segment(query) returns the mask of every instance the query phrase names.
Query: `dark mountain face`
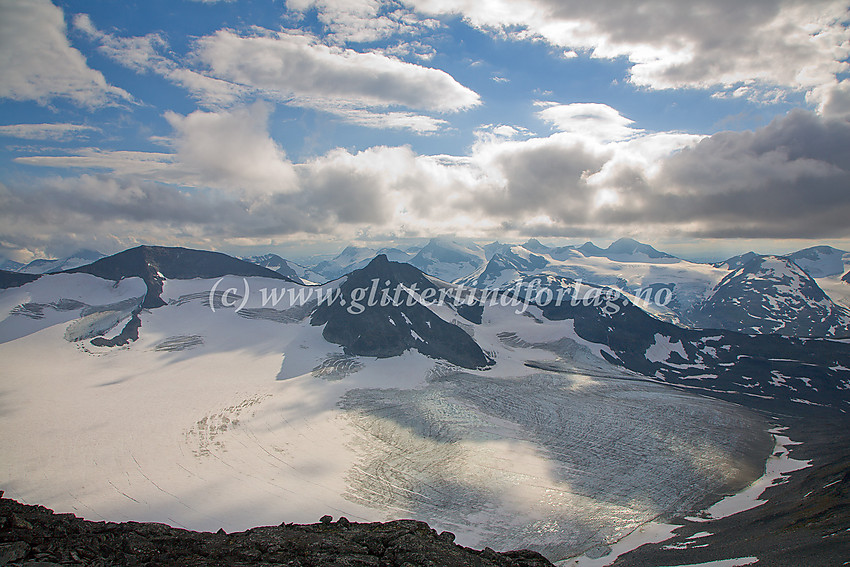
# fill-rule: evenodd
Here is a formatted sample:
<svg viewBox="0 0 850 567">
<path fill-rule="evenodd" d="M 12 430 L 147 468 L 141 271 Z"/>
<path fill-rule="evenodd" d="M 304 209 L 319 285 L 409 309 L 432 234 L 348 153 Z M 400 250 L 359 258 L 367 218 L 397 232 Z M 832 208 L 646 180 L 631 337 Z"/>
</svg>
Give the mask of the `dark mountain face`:
<svg viewBox="0 0 850 567">
<path fill-rule="evenodd" d="M 789 259 L 771 256 L 757 256 L 745 265 L 725 276 L 694 314 L 693 321 L 698 327 L 734 330 L 748 333 L 779 334 L 789 336 L 850 336 L 850 313 L 833 303 L 813 278 Z"/>
<path fill-rule="evenodd" d="M 65 271 L 69 273 L 87 273 L 106 279 L 117 281 L 126 277 L 141 277 L 146 283 L 148 289 L 142 308 L 154 308 L 166 304 L 161 298 L 163 280 L 170 279 L 215 278 L 227 275 L 246 276 L 257 276 L 290 281 L 290 279 L 274 271 L 221 253 L 173 247 L 139 246 L 99 260 L 90 264 Z"/>
<path fill-rule="evenodd" d="M 17 287 L 36 280 L 42 276 L 39 274 L 31 274 L 12 272 L 13 271 L 0 270 L 0 289 L 4 289 Z"/>
<path fill-rule="evenodd" d="M 842 281 L 843 281 L 846 283 L 850 284 L 850 271 L 849 271 L 842 277 Z"/>
<path fill-rule="evenodd" d="M 850 403 L 850 344 L 824 339 L 802 339 L 772 335 L 748 335 L 730 331 L 685 329 L 652 317 L 612 290 L 598 288 L 600 300 L 591 302 L 568 293 L 563 302 L 538 306 L 543 317 L 552 321 L 572 320 L 576 334 L 584 340 L 606 346 L 600 353 L 609 362 L 658 380 L 733 401 L 747 400 L 746 405 L 777 411 L 793 407 L 795 411 L 823 411 L 826 406 L 840 411 Z M 570 279 L 550 277 L 543 280 L 554 294 L 573 283 Z"/>
<path fill-rule="evenodd" d="M 343 346 L 347 354 L 384 358 L 400 355 L 406 350 L 414 349 L 428 356 L 444 360 L 465 368 L 482 368 L 492 363 L 469 334 L 456 325 L 445 321 L 402 289 L 400 285 L 424 295 L 423 299 L 437 300 L 441 290 L 419 270 L 410 265 L 388 261 L 385 255 L 379 255 L 367 266 L 348 275 L 340 290 L 340 300 L 331 305 L 322 305 L 314 311 L 311 321 L 312 325 L 324 325 L 323 337 L 330 342 Z"/>
</svg>

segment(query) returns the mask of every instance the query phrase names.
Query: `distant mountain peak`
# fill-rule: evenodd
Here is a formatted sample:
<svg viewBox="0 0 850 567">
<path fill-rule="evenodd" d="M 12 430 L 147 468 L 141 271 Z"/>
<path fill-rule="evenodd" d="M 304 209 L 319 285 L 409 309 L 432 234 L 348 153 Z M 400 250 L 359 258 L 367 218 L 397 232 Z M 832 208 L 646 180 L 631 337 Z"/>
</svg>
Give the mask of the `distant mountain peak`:
<svg viewBox="0 0 850 567">
<path fill-rule="evenodd" d="M 444 320 L 422 302 L 411 299 L 413 293 L 424 294 L 426 289 L 432 298 L 439 296 L 439 288 L 419 270 L 409 264 L 389 261 L 386 255 L 381 254 L 373 258 L 364 268 L 350 272 L 340 287 L 340 301 L 317 307 L 311 318 L 311 325 L 324 326 L 322 333 L 325 340 L 342 346 L 347 354 L 383 358 L 397 356 L 410 348 L 431 357 L 444 360 L 465 368 L 483 368 L 493 363 L 470 335 L 458 326 Z M 397 295 L 399 289 L 412 291 L 403 291 Z"/>
<path fill-rule="evenodd" d="M 617 240 L 610 245 L 607 249 L 608 254 L 644 254 L 651 258 L 674 258 L 672 255 L 659 251 L 650 245 L 642 243 L 632 238 L 625 237 Z"/>
<path fill-rule="evenodd" d="M 586 257 L 606 257 L 612 260 L 627 262 L 633 261 L 662 260 L 678 260 L 676 257 L 664 252 L 659 251 L 650 245 L 642 243 L 631 238 L 625 237 L 617 240 L 612 243 L 605 249 L 600 248 L 589 241 L 576 249 Z"/>
<path fill-rule="evenodd" d="M 793 261 L 813 277 L 825 277 L 839 275 L 845 272 L 845 265 L 844 261 L 845 257 L 850 261 L 850 254 L 846 251 L 825 245 L 811 247 L 797 251 L 786 256 Z"/>
<path fill-rule="evenodd" d="M 718 268 L 723 268 L 731 270 L 735 270 L 742 267 L 754 259 L 762 256 L 753 251 L 750 251 L 745 253 L 731 257 L 723 261 L 714 263 L 712 265 Z"/>
<path fill-rule="evenodd" d="M 706 328 L 720 328 L 752 333 L 800 336 L 847 336 L 850 332 L 850 313 L 845 309 L 833 303 L 808 273 L 787 257 L 757 255 L 748 262 L 725 276 L 712 291 L 695 315 L 696 322 Z"/>
<path fill-rule="evenodd" d="M 23 266 L 19 266 L 16 271 L 33 274 L 54 273 L 77 267 L 86 264 L 88 264 L 105 256 L 96 250 L 86 249 L 81 249 L 68 256 L 57 259 L 36 259 Z"/>
<path fill-rule="evenodd" d="M 550 251 L 552 249 L 550 247 L 543 244 L 535 238 L 530 238 L 523 244 L 521 246 L 526 249 L 532 252 L 541 252 L 545 253 Z"/>
<path fill-rule="evenodd" d="M 287 277 L 266 268 L 221 253 L 176 247 L 141 245 L 98 260 L 90 264 L 66 270 L 67 273 L 87 273 L 106 279 L 117 281 L 127 277 L 140 277 L 145 281 L 148 291 L 141 307 L 148 308 L 160 307 L 166 303 L 161 299 L 163 280 L 168 279 L 214 278 L 227 275 L 248 276 L 257 276 L 292 281 Z"/>
<path fill-rule="evenodd" d="M 422 271 L 440 279 L 451 282 L 476 270 L 486 262 L 486 253 L 481 247 L 471 241 L 439 237 L 433 239 L 410 260 L 410 264 Z"/>
</svg>

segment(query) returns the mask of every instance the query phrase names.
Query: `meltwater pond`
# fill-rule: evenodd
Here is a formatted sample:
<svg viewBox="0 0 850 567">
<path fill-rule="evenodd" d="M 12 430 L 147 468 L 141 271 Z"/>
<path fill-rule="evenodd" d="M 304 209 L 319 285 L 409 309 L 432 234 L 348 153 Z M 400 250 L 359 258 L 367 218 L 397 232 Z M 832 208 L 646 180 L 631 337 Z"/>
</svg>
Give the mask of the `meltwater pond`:
<svg viewBox="0 0 850 567">
<path fill-rule="evenodd" d="M 773 442 L 762 420 L 739 406 L 682 392 L 654 383 L 577 375 L 543 373 L 513 378 L 500 378 L 457 372 L 433 377 L 420 389 L 355 389 L 347 392 L 340 403 L 355 432 L 353 447 L 360 460 L 348 473 L 346 498 L 397 517 L 409 515 L 458 534 L 460 543 L 504 549 L 532 548 L 556 561 L 617 540 L 645 522 L 689 511 L 745 487 L 761 474 Z"/>
</svg>

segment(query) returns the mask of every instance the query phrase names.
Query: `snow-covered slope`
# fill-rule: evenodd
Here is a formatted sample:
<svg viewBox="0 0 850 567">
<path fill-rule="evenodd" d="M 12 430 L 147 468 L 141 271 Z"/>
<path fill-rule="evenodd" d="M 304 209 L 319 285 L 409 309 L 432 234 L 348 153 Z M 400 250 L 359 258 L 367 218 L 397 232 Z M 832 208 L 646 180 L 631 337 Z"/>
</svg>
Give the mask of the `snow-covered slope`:
<svg viewBox="0 0 850 567">
<path fill-rule="evenodd" d="M 629 238 L 621 238 L 610 245 L 605 249 L 601 249 L 590 241 L 575 249 L 588 257 L 605 257 L 609 259 L 621 262 L 639 262 L 670 263 L 677 262 L 679 259 L 669 254 L 657 250 L 651 246 Z"/>
<path fill-rule="evenodd" d="M 327 282 L 327 278 L 305 267 L 293 262 L 291 262 L 275 254 L 266 254 L 264 255 L 256 256 L 245 258 L 243 260 L 274 271 L 298 283 L 309 285 Z"/>
<path fill-rule="evenodd" d="M 11 333 L 0 346 L 4 366 L 0 418 L 0 485 L 8 496 L 95 519 L 159 521 L 192 528 L 236 530 L 262 524 L 315 521 L 326 513 L 362 521 L 412 517 L 457 534 L 461 544 L 502 549 L 530 547 L 557 561 L 612 542 L 652 519 L 686 513 L 719 495 L 740 490 L 760 475 L 773 445 L 763 418 L 730 401 L 752 400 L 779 414 L 793 407 L 831 413 L 845 408 L 850 400 L 850 345 L 841 342 L 688 330 L 651 318 L 615 290 L 554 276 L 530 276 L 536 287 L 509 287 L 498 293 L 453 286 L 381 257 L 342 278 L 322 286 L 305 287 L 276 275 L 208 275 L 225 264 L 215 255 L 199 261 L 145 263 L 161 275 L 158 306 L 136 311 L 138 336 L 119 347 L 98 346 L 121 330 L 123 322 L 85 317 L 137 306 L 152 284 L 137 278 L 102 279 L 86 273 L 53 275 L 0 292 L 0 330 L 19 329 L 21 320 L 34 321 L 27 333 Z M 109 266 L 135 266 L 113 260 Z"/>
<path fill-rule="evenodd" d="M 355 270 L 363 268 L 378 254 L 383 254 L 388 256 L 391 261 L 406 262 L 412 257 L 409 253 L 396 248 L 383 248 L 379 250 L 365 247 L 348 246 L 338 255 L 332 259 L 320 262 L 313 267 L 312 271 L 321 275 L 328 281 L 338 278 Z"/>
<path fill-rule="evenodd" d="M 447 282 L 451 282 L 468 275 L 486 263 L 486 255 L 484 249 L 470 241 L 453 240 L 446 238 L 434 238 L 411 259 L 409 263 L 427 274 Z"/>
<path fill-rule="evenodd" d="M 497 288 L 531 275 L 552 275 L 592 284 L 618 288 L 649 313 L 662 319 L 688 325 L 692 310 L 729 271 L 706 264 L 690 262 L 673 258 L 663 253 L 658 253 L 658 258 L 650 258 L 646 252 L 629 255 L 626 260 L 613 260 L 604 255 L 586 256 L 578 250 L 570 247 L 543 250 L 542 245 L 531 243 L 536 253 L 524 246 L 506 246 L 493 256 L 488 263 L 468 276 L 458 279 L 455 283 L 481 288 Z M 620 249 L 613 244 L 614 251 Z"/>
<path fill-rule="evenodd" d="M 760 256 L 727 275 L 712 291 L 693 316 L 693 321 L 706 328 L 718 328 L 754 333 L 775 333 L 793 336 L 834 336 L 841 337 L 850 335 L 850 312 L 833 302 L 821 289 L 813 278 L 788 258 L 769 256 Z"/>
<path fill-rule="evenodd" d="M 815 246 L 795 252 L 786 256 L 790 260 L 794 262 L 814 278 L 818 278 L 844 274 L 846 270 L 846 266 L 850 261 L 850 253 L 828 246 Z"/>
<path fill-rule="evenodd" d="M 22 273 L 35 274 L 53 273 L 71 269 L 91 263 L 104 257 L 102 253 L 92 250 L 83 249 L 76 252 L 70 256 L 55 260 L 41 259 L 34 260 L 17 270 Z"/>
<path fill-rule="evenodd" d="M 22 286 L 7 289 L 0 293 L 0 344 L 36 333 L 44 329 L 71 322 L 66 328 L 65 337 L 74 340 L 81 340 L 101 335 L 129 318 L 145 298 L 146 288 L 144 281 L 139 278 L 132 277 L 113 282 L 85 274 L 49 274 Z"/>
</svg>

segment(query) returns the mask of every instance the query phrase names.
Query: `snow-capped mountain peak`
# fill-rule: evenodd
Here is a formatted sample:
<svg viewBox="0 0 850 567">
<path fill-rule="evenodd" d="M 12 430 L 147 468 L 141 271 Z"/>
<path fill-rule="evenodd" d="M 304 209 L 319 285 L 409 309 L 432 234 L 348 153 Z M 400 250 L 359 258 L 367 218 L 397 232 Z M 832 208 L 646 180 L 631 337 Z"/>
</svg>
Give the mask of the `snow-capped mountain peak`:
<svg viewBox="0 0 850 567">
<path fill-rule="evenodd" d="M 803 336 L 850 336 L 850 313 L 845 309 L 833 303 L 808 273 L 788 258 L 773 256 L 757 256 L 741 267 L 729 273 L 711 292 L 696 313 L 694 319 L 704 328 L 721 328 L 753 333 L 772 333 Z"/>
<path fill-rule="evenodd" d="M 53 260 L 43 259 L 36 259 L 18 269 L 20 273 L 36 274 L 53 273 L 71 269 L 94 262 L 105 255 L 95 250 L 85 249 L 77 251 L 70 255 L 62 258 Z"/>
<path fill-rule="evenodd" d="M 605 249 L 600 248 L 591 242 L 588 242 L 576 249 L 587 257 L 605 257 L 615 261 L 626 262 L 650 262 L 667 263 L 678 262 L 679 259 L 667 253 L 659 251 L 647 244 L 642 243 L 630 238 L 621 238 L 614 242 Z"/>
<path fill-rule="evenodd" d="M 428 274 L 444 281 L 451 282 L 468 275 L 486 263 L 486 255 L 484 249 L 473 242 L 450 239 L 442 237 L 433 239 L 412 258 L 409 263 Z"/>
<path fill-rule="evenodd" d="M 538 240 L 534 238 L 531 238 L 521 245 L 524 249 L 537 253 L 548 253 L 553 249 L 543 244 Z"/>
<path fill-rule="evenodd" d="M 724 261 L 712 264 L 713 266 L 724 269 L 733 270 L 739 269 L 754 259 L 761 256 L 753 251 L 750 251 L 743 254 L 731 257 Z"/>
<path fill-rule="evenodd" d="M 793 261 L 810 275 L 815 278 L 825 277 L 839 275 L 845 272 L 845 262 L 850 262 L 850 254 L 846 251 L 837 249 L 830 246 L 823 245 L 803 249 L 788 255 L 787 258 Z"/>
</svg>

